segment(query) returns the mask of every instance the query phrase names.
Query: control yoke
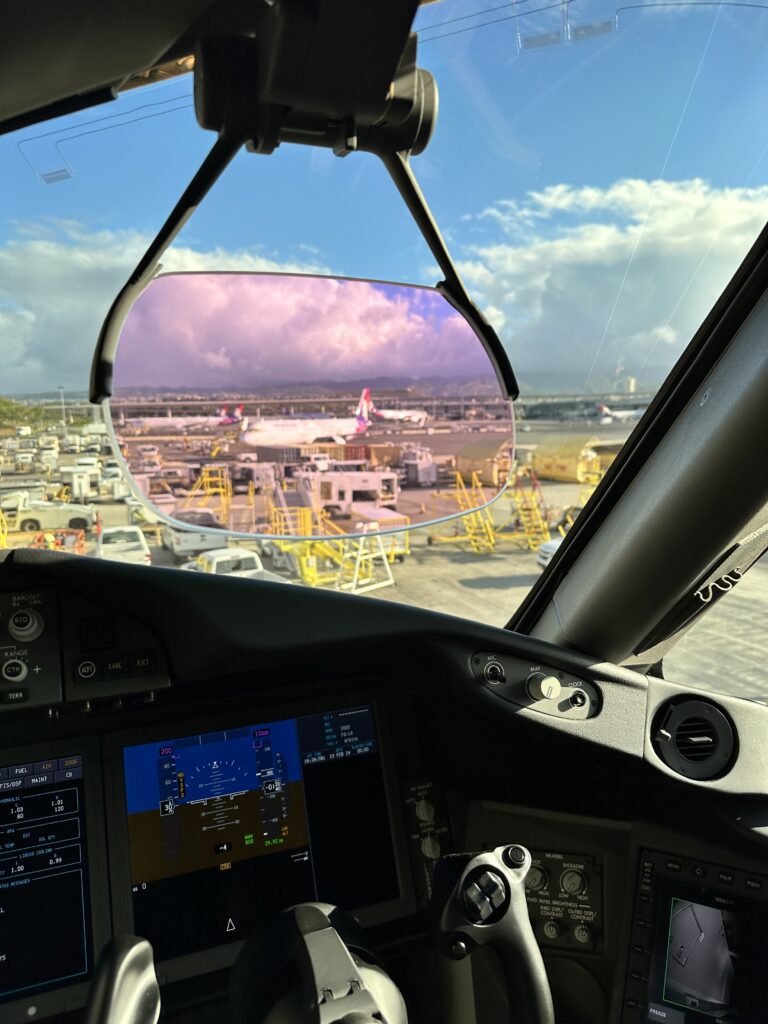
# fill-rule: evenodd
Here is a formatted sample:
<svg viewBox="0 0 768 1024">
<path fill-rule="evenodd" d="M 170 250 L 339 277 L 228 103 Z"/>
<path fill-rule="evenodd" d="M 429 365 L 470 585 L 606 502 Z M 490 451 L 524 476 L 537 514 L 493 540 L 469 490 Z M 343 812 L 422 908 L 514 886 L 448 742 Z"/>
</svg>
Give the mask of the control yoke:
<svg viewBox="0 0 768 1024">
<path fill-rule="evenodd" d="M 461 854 L 444 857 L 436 866 L 433 898 L 437 908 L 443 907 L 439 923 L 440 945 L 443 955 L 454 960 L 462 960 L 480 946 L 490 946 L 499 958 L 508 989 L 511 1024 L 554 1024 L 553 1002 L 543 960 L 530 923 L 523 884 L 531 864 L 530 852 L 520 845 L 509 845 L 478 854 Z"/>
<path fill-rule="evenodd" d="M 291 908 L 269 920 L 246 942 L 233 969 L 230 988 L 233 1024 L 399 1024 L 406 1024 L 408 1015 L 399 990 L 364 945 L 362 933 L 356 923 L 336 908 L 324 903 L 305 903 Z"/>
<path fill-rule="evenodd" d="M 106 945 L 98 961 L 84 1017 L 84 1024 L 156 1024 L 160 1014 L 161 1004 L 159 988 L 155 973 L 152 948 L 148 941 L 129 935 L 120 935 Z"/>
</svg>

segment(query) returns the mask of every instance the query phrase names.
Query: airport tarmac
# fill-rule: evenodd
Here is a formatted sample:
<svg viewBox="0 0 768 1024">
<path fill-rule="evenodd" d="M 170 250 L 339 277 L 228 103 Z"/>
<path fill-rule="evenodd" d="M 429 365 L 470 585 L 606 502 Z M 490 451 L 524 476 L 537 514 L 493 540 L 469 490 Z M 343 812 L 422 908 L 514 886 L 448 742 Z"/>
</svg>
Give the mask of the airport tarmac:
<svg viewBox="0 0 768 1024">
<path fill-rule="evenodd" d="M 412 529 L 410 536 L 411 555 L 391 567 L 396 585 L 376 590 L 369 597 L 399 602 L 504 627 L 540 576 L 535 553 L 518 543 L 503 540 L 491 554 L 475 554 L 463 543 L 436 539 L 465 532 L 460 524 Z M 768 615 L 768 564 L 762 562 L 751 570 L 733 593 L 707 612 L 666 658 L 667 676 L 686 685 L 744 696 L 768 698 L 768 682 L 764 679 L 762 634 Z M 491 422 L 460 426 L 448 422 L 432 424 L 425 430 L 403 427 L 373 430 L 366 438 L 369 443 L 416 444 L 431 448 L 436 456 L 451 455 L 475 440 L 504 441 L 508 434 Z M 590 436 L 609 443 L 622 442 L 632 430 L 632 425 L 532 420 L 517 434 L 521 452 L 554 436 Z M 411 505 L 423 505 L 437 514 L 455 511 L 456 501 L 448 489 L 437 495 L 435 487 L 403 491 L 403 512 Z M 550 509 L 564 509 L 579 503 L 580 485 L 543 481 L 542 492 Z M 123 502 L 103 502 L 99 507 L 103 526 L 122 525 L 130 521 L 130 508 Z M 135 438 L 135 443 L 157 443 L 170 461 L 179 450 L 179 436 Z M 492 506 L 497 527 L 509 522 L 514 507 L 509 495 L 502 495 Z M 172 566 L 172 555 L 155 544 L 152 548 L 153 565 Z M 61 466 L 72 464 L 77 456 L 62 456 Z M 90 538 L 87 547 L 90 554 L 95 550 L 95 541 Z M 7 488 L 13 479 L 6 474 L 2 482 Z"/>
</svg>

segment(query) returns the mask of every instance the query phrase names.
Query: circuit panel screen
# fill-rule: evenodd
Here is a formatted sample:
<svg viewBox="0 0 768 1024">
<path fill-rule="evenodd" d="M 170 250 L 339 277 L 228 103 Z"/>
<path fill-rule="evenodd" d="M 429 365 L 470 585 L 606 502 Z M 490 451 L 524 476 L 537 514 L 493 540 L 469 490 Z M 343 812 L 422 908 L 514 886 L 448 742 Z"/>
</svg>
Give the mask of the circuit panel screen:
<svg viewBox="0 0 768 1024">
<path fill-rule="evenodd" d="M 84 795 L 83 760 L 79 753 L 68 756 L 25 761 L 0 768 L 0 1003 L 26 997 L 88 979 L 92 973 L 92 952 Z"/>
<path fill-rule="evenodd" d="M 373 708 L 369 705 L 277 721 L 263 722 L 123 747 L 123 753 L 134 923 L 134 931 L 151 942 L 159 961 L 247 938 L 266 914 L 303 900 L 320 899 L 352 910 L 398 897 L 399 889 Z"/>
</svg>

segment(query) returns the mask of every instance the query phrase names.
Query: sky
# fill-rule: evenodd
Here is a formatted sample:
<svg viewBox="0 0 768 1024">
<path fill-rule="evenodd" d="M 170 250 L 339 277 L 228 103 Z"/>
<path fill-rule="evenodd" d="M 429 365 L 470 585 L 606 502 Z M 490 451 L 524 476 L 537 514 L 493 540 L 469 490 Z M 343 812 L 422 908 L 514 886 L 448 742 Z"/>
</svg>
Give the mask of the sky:
<svg viewBox="0 0 768 1024">
<path fill-rule="evenodd" d="M 434 73 L 440 89 L 440 111 L 434 139 L 413 166 L 473 297 L 495 324 L 511 357 L 525 394 L 553 391 L 588 394 L 635 376 L 640 386 L 656 387 L 682 351 L 768 219 L 768 91 L 764 88 L 768 9 L 700 5 L 618 7 L 598 0 L 573 0 L 565 10 L 532 0 L 509 4 L 478 0 L 443 0 L 419 12 L 419 63 Z M 3 352 L 3 394 L 86 389 L 90 359 L 101 323 L 116 293 L 214 141 L 193 119 L 190 77 L 127 94 L 116 102 L 0 138 L 0 342 Z M 283 145 L 271 158 L 241 153 L 193 217 L 164 261 L 164 270 L 232 269 L 338 274 L 428 285 L 439 279 L 431 256 L 376 158 L 362 153 L 340 159 L 325 151 Z M 413 365 L 423 370 L 438 351 L 422 340 L 413 343 Z M 579 27 L 598 19 L 610 30 L 577 43 Z M 555 32 L 561 42 L 531 50 L 532 37 Z"/>
<path fill-rule="evenodd" d="M 492 377 L 493 370 L 483 348 L 471 328 L 440 294 L 430 289 L 307 276 L 189 273 L 162 275 L 153 280 L 130 311 L 120 336 L 113 380 L 114 393 L 139 387 L 176 387 L 233 390 L 296 383 L 360 381 L 374 382 L 380 377 L 428 377 L 437 373 L 443 378 Z"/>
</svg>

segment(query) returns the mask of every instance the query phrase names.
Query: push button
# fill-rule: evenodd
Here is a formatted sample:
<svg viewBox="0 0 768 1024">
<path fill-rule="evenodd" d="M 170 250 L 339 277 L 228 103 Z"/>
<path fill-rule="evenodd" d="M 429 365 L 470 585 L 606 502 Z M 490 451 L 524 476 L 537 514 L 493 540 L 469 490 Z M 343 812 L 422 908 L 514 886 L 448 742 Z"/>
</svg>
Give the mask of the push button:
<svg viewBox="0 0 768 1024">
<path fill-rule="evenodd" d="M 150 675 L 155 672 L 156 660 L 155 653 L 151 651 L 144 651 L 128 655 L 128 675 L 133 676 L 139 676 Z"/>
<path fill-rule="evenodd" d="M 14 705 L 23 703 L 27 701 L 29 696 L 28 688 L 14 688 L 2 692 L 0 699 L 4 705 Z"/>
<path fill-rule="evenodd" d="M 98 672 L 96 662 L 90 659 L 84 659 L 76 663 L 74 670 L 76 681 L 89 681 L 97 677 Z"/>
<path fill-rule="evenodd" d="M 0 671 L 4 679 L 10 682 L 20 682 L 24 680 L 29 672 L 26 663 L 15 657 L 4 662 Z"/>
<path fill-rule="evenodd" d="M 128 674 L 127 668 L 128 664 L 128 660 L 127 656 L 118 654 L 105 658 L 102 664 L 102 680 L 109 681 L 123 677 Z"/>
</svg>

